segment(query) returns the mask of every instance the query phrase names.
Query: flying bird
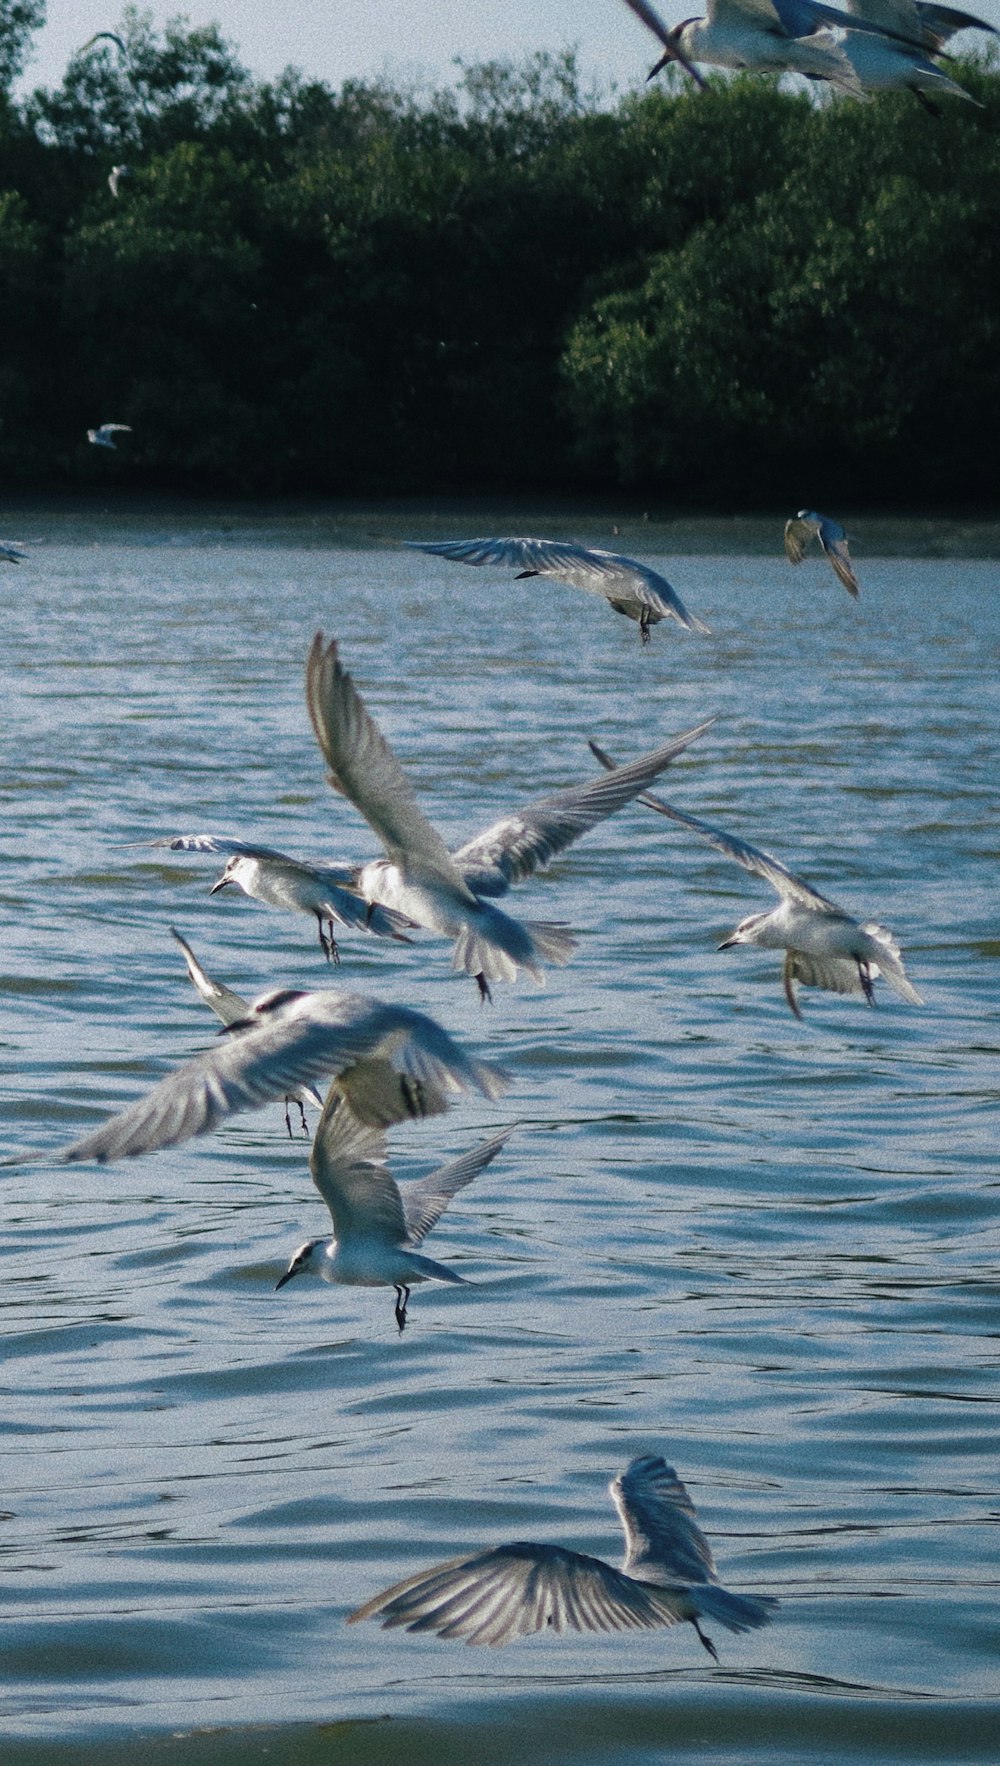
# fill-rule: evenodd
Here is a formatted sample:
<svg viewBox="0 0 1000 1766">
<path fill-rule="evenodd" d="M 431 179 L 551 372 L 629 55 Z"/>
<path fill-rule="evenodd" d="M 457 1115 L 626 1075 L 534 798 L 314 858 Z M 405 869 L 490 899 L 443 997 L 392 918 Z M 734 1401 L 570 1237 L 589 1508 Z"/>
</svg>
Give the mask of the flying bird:
<svg viewBox="0 0 1000 1766">
<path fill-rule="evenodd" d="M 666 745 L 617 772 L 614 782 L 599 778 L 538 800 L 498 822 L 452 854 L 420 810 L 410 784 L 339 659 L 336 642 L 327 643 L 320 632 L 314 639 L 305 671 L 307 705 L 332 786 L 351 801 L 382 842 L 388 856 L 359 867 L 353 885 L 367 901 L 393 909 L 422 926 L 454 940 L 452 966 L 474 977 L 483 998 L 490 998 L 490 981 L 515 979 L 521 967 L 541 982 L 543 960 L 565 965 L 577 942 L 565 927 L 547 922 L 519 922 L 492 904 L 494 900 L 646 788 L 677 754 L 710 726 L 707 722 L 671 739 Z"/>
<path fill-rule="evenodd" d="M 710 1545 L 698 1524 L 693 1503 L 673 1467 L 657 1454 L 634 1458 L 608 1487 L 625 1535 L 626 1553 L 621 1571 L 601 1559 L 555 1545 L 518 1542 L 448 1561 L 404 1579 L 349 1614 L 348 1623 L 378 1617 L 384 1629 L 400 1627 L 495 1647 L 544 1629 L 610 1632 L 691 1623 L 705 1649 L 717 1661 L 716 1648 L 699 1623 L 706 1619 L 738 1633 L 770 1623 L 777 1602 L 773 1597 L 736 1595 L 720 1585 Z"/>
<path fill-rule="evenodd" d="M 16 564 L 26 560 L 28 554 L 19 544 L 8 541 L 0 541 L 0 562 Z"/>
<path fill-rule="evenodd" d="M 404 928 L 415 924 L 397 911 L 371 904 L 360 896 L 354 886 L 356 866 L 311 865 L 270 848 L 211 834 L 164 836 L 144 844 L 173 851 L 228 855 L 224 869 L 208 893 L 214 894 L 231 885 L 247 896 L 283 910 L 314 916 L 318 926 L 319 942 L 329 962 L 339 962 L 339 950 L 334 934 L 335 925 L 368 932 L 377 937 L 409 943 Z"/>
<path fill-rule="evenodd" d="M 785 554 L 792 564 L 800 564 L 812 539 L 818 540 L 838 579 L 853 598 L 859 599 L 860 589 L 850 556 L 846 532 L 840 524 L 828 517 L 809 510 L 800 510 L 797 515 L 786 522 L 784 533 Z"/>
<path fill-rule="evenodd" d="M 108 186 L 113 197 L 118 198 L 120 194 L 120 183 L 122 179 L 130 176 L 130 167 L 125 163 L 113 166 L 107 180 Z"/>
<path fill-rule="evenodd" d="M 87 434 L 88 442 L 94 445 L 115 450 L 117 445 L 112 438 L 114 433 L 120 432 L 127 433 L 133 432 L 131 426 L 118 423 L 105 423 L 96 428 L 88 429 Z"/>
<path fill-rule="evenodd" d="M 94 34 L 81 48 L 77 53 L 81 55 L 85 54 L 97 43 L 103 41 L 109 41 L 117 47 L 123 56 L 128 56 L 129 51 L 123 39 L 115 33 L 107 31 L 101 31 Z"/>
<path fill-rule="evenodd" d="M 865 93 L 910 90 L 929 114 L 939 118 L 941 113 L 935 101 L 937 97 L 946 95 L 961 98 L 982 108 L 977 99 L 918 48 L 886 38 L 877 38 L 851 30 L 844 34 L 841 46 Z"/>
<path fill-rule="evenodd" d="M 744 918 L 718 947 L 721 951 L 743 943 L 785 951 L 783 978 L 786 1000 L 797 1019 L 803 1017 L 796 993 L 796 982 L 841 994 L 863 996 L 869 1005 L 875 1005 L 873 979 L 880 973 L 893 992 L 911 1004 L 925 1003 L 905 974 L 899 946 L 891 931 L 874 922 L 861 923 L 821 894 L 772 855 L 670 805 L 650 792 L 639 798 L 642 803 L 683 826 L 745 870 L 769 883 L 779 896 L 778 908 Z M 595 741 L 588 744 L 600 763 L 613 770 L 615 764 Z"/>
<path fill-rule="evenodd" d="M 395 1317 L 400 1333 L 405 1328 L 410 1290 L 417 1283 L 431 1279 L 453 1283 L 464 1280 L 449 1267 L 421 1254 L 417 1249 L 457 1191 L 471 1182 L 496 1156 L 511 1133 L 506 1130 L 422 1179 L 399 1187 L 388 1169 L 385 1131 L 360 1122 L 334 1084 L 331 1089 L 317 1127 L 310 1156 L 311 1175 L 331 1214 L 335 1236 L 311 1239 L 297 1249 L 276 1286 L 281 1289 L 295 1276 L 311 1272 L 330 1284 L 395 1287 Z"/>
<path fill-rule="evenodd" d="M 360 995 L 333 990 L 302 992 L 286 989 L 262 995 L 252 1002 L 245 1019 L 234 1021 L 214 1047 L 183 1064 L 138 1101 L 53 1157 L 57 1163 L 108 1162 L 179 1144 L 211 1130 L 232 1115 L 277 1100 L 319 1079 L 335 1078 L 353 1113 L 364 1123 L 382 1128 L 402 1119 L 442 1113 L 451 1094 L 474 1091 L 495 1099 L 509 1086 L 509 1075 L 500 1067 L 468 1055 L 441 1026 L 427 1015 Z"/>
<path fill-rule="evenodd" d="M 666 578 L 646 565 L 613 552 L 585 548 L 568 542 L 529 538 L 500 538 L 434 542 L 403 542 L 412 549 L 475 566 L 494 566 L 515 569 L 519 579 L 534 577 L 553 578 L 605 597 L 614 610 L 639 623 L 642 644 L 649 643 L 650 626 L 671 617 L 687 630 L 708 635 L 709 627 L 688 612 Z"/>
<path fill-rule="evenodd" d="M 251 1009 L 250 1002 L 224 985 L 209 977 L 198 960 L 190 945 L 177 930 L 171 927 L 170 933 L 180 947 L 185 959 L 188 974 L 198 994 L 227 1028 L 246 1019 Z M 290 1138 L 292 1130 L 288 1103 L 293 1102 L 298 1104 L 303 1132 L 308 1132 L 304 1106 L 308 1102 L 321 1110 L 323 1106 L 323 1099 L 313 1086 L 294 1087 L 285 1097 L 285 1123 Z"/>
<path fill-rule="evenodd" d="M 658 39 L 665 51 L 650 71 L 650 79 L 673 60 L 688 68 L 695 62 L 766 72 L 797 72 L 811 78 L 824 80 L 856 96 L 863 96 L 863 87 L 831 31 L 820 27 L 833 24 L 858 30 L 882 30 L 819 0 L 708 0 L 706 16 L 687 19 L 669 30 L 647 0 L 625 0 Z"/>
<path fill-rule="evenodd" d="M 876 25 L 900 38 L 910 39 L 913 44 L 933 54 L 939 53 L 953 36 L 967 29 L 976 29 L 999 35 L 997 27 L 972 14 L 948 6 L 936 4 L 936 0 L 845 0 L 846 9 L 853 21 L 859 13 L 869 24 Z"/>
</svg>

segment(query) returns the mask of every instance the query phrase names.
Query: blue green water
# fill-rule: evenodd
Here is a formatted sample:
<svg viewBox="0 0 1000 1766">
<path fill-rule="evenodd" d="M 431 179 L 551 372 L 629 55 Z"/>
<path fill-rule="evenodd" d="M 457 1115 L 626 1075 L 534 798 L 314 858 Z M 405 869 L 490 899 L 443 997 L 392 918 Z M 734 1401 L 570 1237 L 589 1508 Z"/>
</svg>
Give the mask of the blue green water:
<svg viewBox="0 0 1000 1766">
<path fill-rule="evenodd" d="M 25 1165 L 2 1173 L 0 1611 L 5 1762 L 134 1761 L 137 1745 L 168 1763 L 452 1761 L 994 1761 L 1000 1753 L 997 1602 L 998 1088 L 998 567 L 969 534 L 922 527 L 907 558 L 904 535 L 855 548 L 863 599 L 855 607 L 819 558 L 793 571 L 782 557 L 780 527 L 573 529 L 575 537 L 650 557 L 714 635 L 657 627 L 649 647 L 599 599 L 401 552 L 395 539 L 497 530 L 495 515 L 440 522 L 371 515 L 351 519 L 6 516 L 2 530 L 31 547 L 28 564 L 1 568 L 6 716 L 0 729 L 0 938 L 6 1150 L 56 1150 L 212 1039 L 167 928 L 178 926 L 214 974 L 242 992 L 340 982 L 432 1012 L 464 1042 L 515 1071 L 511 1093 L 393 1135 L 399 1175 L 418 1174 L 501 1126 L 518 1125 L 505 1153 L 450 1208 L 428 1248 L 469 1278 L 465 1288 L 419 1288 L 400 1338 L 389 1291 L 273 1286 L 292 1249 L 327 1221 L 277 1105 L 176 1150 L 110 1168 Z M 664 795 L 780 855 L 829 896 L 895 930 L 926 1005 L 917 1011 L 880 989 L 878 1008 L 806 990 L 801 1026 L 783 1002 L 778 956 L 715 945 L 770 892 L 677 829 L 635 806 L 588 837 L 510 899 L 522 918 L 566 919 L 581 935 L 574 962 L 483 1007 L 429 934 L 409 950 L 345 936 L 340 974 L 330 977 L 310 926 L 226 893 L 209 899 L 213 863 L 126 844 L 180 831 L 221 831 L 314 857 L 370 857 L 372 835 L 326 784 L 302 698 L 304 654 L 317 627 L 341 639 L 345 659 L 438 826 L 456 842 L 523 800 L 590 775 L 589 734 L 624 759 L 710 714 L 718 724 L 664 779 Z M 497 1653 L 342 1621 L 352 1607 L 422 1565 L 507 1538 L 547 1539 L 618 1558 L 608 1479 L 639 1451 L 663 1452 L 688 1485 L 728 1586 L 781 1597 L 775 1625 L 740 1638 L 719 1633 L 716 1669 L 691 1631 L 528 1639 Z"/>
</svg>

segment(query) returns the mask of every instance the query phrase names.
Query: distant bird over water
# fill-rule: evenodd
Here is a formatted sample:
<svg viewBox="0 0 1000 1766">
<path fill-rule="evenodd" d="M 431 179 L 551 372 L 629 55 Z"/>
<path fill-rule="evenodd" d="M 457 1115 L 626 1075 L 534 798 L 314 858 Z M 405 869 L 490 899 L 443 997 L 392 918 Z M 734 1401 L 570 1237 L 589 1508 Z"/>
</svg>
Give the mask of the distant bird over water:
<svg viewBox="0 0 1000 1766">
<path fill-rule="evenodd" d="M 353 885 L 367 901 L 395 909 L 417 924 L 454 940 L 452 966 L 475 978 L 482 997 L 490 997 L 490 981 L 515 979 L 520 968 L 541 982 L 543 961 L 566 964 L 577 942 L 565 927 L 550 922 L 518 922 L 492 903 L 646 788 L 708 726 L 706 722 L 671 739 L 665 746 L 618 771 L 614 782 L 599 777 L 535 801 L 502 819 L 452 853 L 421 811 L 406 776 L 339 659 L 337 645 L 319 633 L 314 640 L 305 671 L 307 705 L 332 786 L 351 801 L 379 838 L 388 855 L 358 868 Z"/>
<path fill-rule="evenodd" d="M 796 1018 L 802 1017 L 795 986 L 796 982 L 841 994 L 863 996 L 869 1005 L 875 1005 L 873 979 L 880 973 L 894 993 L 912 1005 L 925 1003 L 905 974 L 898 943 L 887 929 L 873 922 L 860 923 L 785 867 L 780 860 L 673 806 L 648 792 L 639 801 L 684 827 L 745 870 L 769 883 L 780 897 L 778 908 L 746 917 L 718 947 L 721 951 L 742 943 L 784 950 L 783 982 L 787 1001 Z M 615 762 L 592 740 L 589 748 L 606 767 L 613 770 Z"/>
<path fill-rule="evenodd" d="M 395 1319 L 401 1333 L 405 1327 L 410 1290 L 414 1284 L 432 1279 L 455 1284 L 464 1280 L 449 1267 L 422 1255 L 417 1249 L 458 1190 L 471 1182 L 492 1160 L 508 1140 L 507 1130 L 420 1180 L 398 1187 L 388 1168 L 386 1138 L 383 1130 L 360 1123 L 334 1084 L 317 1127 L 310 1156 L 311 1175 L 331 1214 L 335 1237 L 311 1239 L 298 1248 L 276 1286 L 279 1290 L 296 1276 L 311 1272 L 329 1284 L 357 1286 L 394 1286 L 396 1293 Z"/>
<path fill-rule="evenodd" d="M 108 186 L 113 197 L 118 198 L 120 194 L 120 184 L 122 179 L 130 176 L 130 169 L 127 164 L 121 163 L 113 166 L 107 180 Z"/>
<path fill-rule="evenodd" d="M 608 1486 L 625 1534 L 626 1555 L 621 1571 L 598 1558 L 555 1545 L 518 1542 L 448 1561 L 404 1579 L 349 1614 L 348 1622 L 378 1618 L 385 1629 L 403 1627 L 413 1631 L 433 1631 L 443 1638 L 496 1646 L 542 1630 L 604 1632 L 665 1627 L 689 1621 L 705 1649 L 718 1661 L 716 1648 L 699 1623 L 707 1619 L 738 1633 L 769 1624 L 778 1602 L 772 1597 L 736 1595 L 720 1585 L 709 1543 L 698 1524 L 690 1497 L 673 1467 L 657 1454 L 635 1458 Z"/>
<path fill-rule="evenodd" d="M 0 541 L 0 561 L 12 564 L 17 564 L 26 560 L 28 554 L 19 544 L 9 541 Z"/>
<path fill-rule="evenodd" d="M 500 538 L 434 542 L 403 542 L 412 549 L 470 565 L 515 569 L 518 578 L 553 578 L 605 597 L 614 610 L 639 623 L 642 644 L 649 642 L 649 627 L 669 617 L 690 631 L 708 634 L 710 630 L 701 620 L 690 614 L 665 578 L 650 567 L 616 553 L 586 548 L 567 542 L 528 538 Z"/>
<path fill-rule="evenodd" d="M 859 599 L 860 588 L 850 556 L 846 532 L 839 523 L 814 511 L 800 510 L 797 515 L 786 522 L 784 533 L 785 554 L 792 564 L 801 564 L 810 541 L 817 538 L 838 579 L 853 598 Z"/>
<path fill-rule="evenodd" d="M 112 438 L 115 433 L 132 433 L 132 426 L 118 423 L 105 423 L 96 428 L 88 429 L 87 434 L 88 442 L 93 445 L 116 450 L 116 444 Z"/>
</svg>

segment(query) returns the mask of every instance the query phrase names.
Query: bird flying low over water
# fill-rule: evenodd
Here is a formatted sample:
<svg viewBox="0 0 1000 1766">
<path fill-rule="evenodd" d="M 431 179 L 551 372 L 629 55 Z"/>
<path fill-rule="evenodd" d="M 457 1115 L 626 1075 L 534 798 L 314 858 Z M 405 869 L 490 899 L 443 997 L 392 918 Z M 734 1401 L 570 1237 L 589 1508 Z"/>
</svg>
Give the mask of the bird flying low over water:
<svg viewBox="0 0 1000 1766">
<path fill-rule="evenodd" d="M 863 87 L 828 25 L 883 35 L 896 33 L 817 0 L 708 0 L 706 15 L 687 19 L 669 30 L 647 0 L 625 0 L 663 45 L 664 53 L 651 70 L 649 79 L 674 60 L 689 68 L 691 63 L 702 62 L 732 68 L 771 72 L 797 72 L 811 78 L 825 80 L 855 96 L 863 96 Z"/>
<path fill-rule="evenodd" d="M 360 897 L 353 885 L 357 867 L 346 865 L 309 865 L 276 850 L 212 834 L 164 836 L 146 844 L 173 851 L 229 855 L 223 871 L 208 893 L 214 894 L 231 885 L 249 897 L 278 908 L 314 916 L 318 924 L 320 944 L 329 962 L 340 961 L 334 933 L 335 925 L 368 932 L 377 937 L 408 943 L 405 929 L 415 923 L 394 910 L 373 905 Z"/>
<path fill-rule="evenodd" d="M 107 1162 L 175 1145 L 212 1130 L 231 1115 L 275 1101 L 314 1081 L 334 1077 L 357 1119 L 376 1127 L 443 1112 L 451 1095 L 475 1090 L 492 1099 L 506 1091 L 510 1078 L 503 1068 L 468 1055 L 440 1025 L 424 1014 L 360 995 L 331 990 L 308 992 L 281 990 L 259 996 L 213 1047 L 178 1068 L 135 1103 L 53 1157 L 56 1163 Z"/>
<path fill-rule="evenodd" d="M 616 611 L 638 622 L 642 644 L 649 643 L 649 626 L 671 617 L 686 629 L 708 635 L 709 627 L 688 612 L 666 579 L 648 566 L 618 554 L 559 541 L 518 537 L 437 542 L 404 542 L 409 548 L 470 565 L 515 568 L 518 578 L 541 577 L 554 578 L 605 597 Z"/>
<path fill-rule="evenodd" d="M 329 1284 L 357 1286 L 393 1286 L 396 1293 L 395 1318 L 401 1333 L 405 1327 L 410 1290 L 417 1283 L 432 1279 L 454 1284 L 464 1280 L 449 1267 L 421 1254 L 417 1249 L 457 1191 L 471 1182 L 496 1156 L 511 1133 L 506 1130 L 420 1180 L 398 1187 L 388 1168 L 384 1130 L 361 1123 L 334 1084 L 317 1127 L 310 1156 L 311 1175 L 331 1214 L 335 1236 L 308 1240 L 296 1250 L 276 1286 L 279 1290 L 298 1274 L 313 1273 Z"/>
<path fill-rule="evenodd" d="M 905 974 L 898 943 L 890 931 L 874 922 L 860 923 L 787 868 L 780 860 L 677 808 L 648 792 L 639 801 L 684 827 L 745 870 L 769 883 L 780 899 L 778 908 L 746 917 L 719 946 L 720 951 L 742 943 L 784 950 L 783 983 L 788 1004 L 797 1019 L 802 1017 L 796 993 L 796 982 L 841 994 L 863 996 L 869 1005 L 874 1005 L 873 978 L 880 973 L 894 993 L 911 1004 L 925 1003 Z M 598 744 L 590 741 L 591 752 L 610 770 L 615 764 Z"/>
<path fill-rule="evenodd" d="M 88 442 L 94 445 L 116 450 L 116 444 L 112 438 L 115 433 L 132 433 L 131 425 L 116 423 L 105 423 L 96 428 L 88 429 L 87 434 Z"/>
<path fill-rule="evenodd" d="M 236 1023 L 245 1021 L 251 1009 L 251 1002 L 207 975 L 189 944 L 172 926 L 169 931 L 182 950 L 190 979 L 199 995 L 227 1028 Z M 321 1110 L 324 1101 L 314 1087 L 307 1085 L 293 1088 L 285 1096 L 285 1124 L 290 1137 L 292 1132 L 288 1103 L 292 1101 L 298 1103 L 303 1131 L 308 1131 L 304 1106 L 307 1101 Z"/>
<path fill-rule="evenodd" d="M 348 1623 L 376 1617 L 385 1629 L 403 1627 L 412 1631 L 433 1631 L 444 1638 L 495 1646 L 545 1629 L 603 1632 L 666 1627 L 686 1621 L 692 1624 L 704 1648 L 718 1661 L 716 1649 L 699 1622 L 707 1619 L 738 1633 L 768 1624 L 778 1603 L 773 1597 L 736 1595 L 720 1585 L 710 1545 L 698 1524 L 690 1497 L 675 1470 L 656 1454 L 634 1458 L 608 1487 L 625 1533 L 626 1554 L 621 1571 L 599 1558 L 554 1545 L 517 1542 L 448 1561 L 404 1579 L 349 1614 Z"/>
<path fill-rule="evenodd" d="M 617 772 L 612 782 L 601 777 L 537 800 L 504 818 L 452 854 L 420 810 L 410 784 L 339 659 L 337 645 L 319 633 L 314 640 L 305 671 L 307 705 L 332 786 L 351 801 L 381 841 L 388 855 L 358 868 L 353 885 L 368 902 L 390 907 L 422 926 L 454 940 L 452 965 L 476 979 L 482 997 L 490 997 L 490 981 L 515 979 L 520 968 L 541 982 L 543 961 L 566 964 L 577 942 L 564 926 L 547 922 L 517 922 L 492 902 L 646 788 L 712 721 L 706 722 L 671 739 L 666 745 Z"/>
<path fill-rule="evenodd" d="M 28 555 L 26 551 L 18 544 L 10 541 L 0 541 L 0 562 L 15 564 L 25 561 Z"/>
<path fill-rule="evenodd" d="M 850 556 L 846 532 L 840 524 L 830 518 L 813 511 L 801 510 L 786 522 L 784 533 L 785 554 L 792 565 L 801 563 L 811 539 L 817 538 L 838 579 L 853 598 L 859 598 L 860 588 Z"/>
</svg>

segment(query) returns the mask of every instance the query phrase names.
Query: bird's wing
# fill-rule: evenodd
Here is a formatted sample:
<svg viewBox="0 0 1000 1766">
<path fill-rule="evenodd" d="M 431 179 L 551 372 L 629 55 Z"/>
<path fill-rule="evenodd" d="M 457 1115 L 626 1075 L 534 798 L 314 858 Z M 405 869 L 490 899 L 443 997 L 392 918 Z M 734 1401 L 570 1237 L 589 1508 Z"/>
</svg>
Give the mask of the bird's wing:
<svg viewBox="0 0 1000 1766">
<path fill-rule="evenodd" d="M 802 563 L 808 544 L 817 532 L 817 524 L 797 517 L 787 520 L 784 531 L 784 545 L 787 558 L 793 564 Z"/>
<path fill-rule="evenodd" d="M 132 426 L 118 423 L 106 423 L 100 425 L 98 433 L 106 435 L 115 432 L 132 432 Z"/>
<path fill-rule="evenodd" d="M 729 24 L 744 28 L 748 16 L 757 24 L 763 24 L 776 34 L 786 34 L 779 15 L 778 0 L 707 0 L 706 16 L 712 24 Z"/>
<path fill-rule="evenodd" d="M 92 36 L 80 49 L 77 53 L 83 55 L 95 44 L 103 40 L 107 40 L 115 44 L 123 55 L 127 55 L 128 51 L 125 43 L 119 35 L 106 31 L 99 31 Z"/>
<path fill-rule="evenodd" d="M 977 29 L 1000 35 L 996 26 L 978 17 L 948 6 L 939 5 L 933 0 L 916 0 L 915 9 L 922 36 L 926 47 L 933 50 L 939 49 L 954 35 L 966 29 Z M 870 13 L 872 9 L 866 6 L 866 10 Z"/>
<path fill-rule="evenodd" d="M 205 833 L 173 836 L 163 836 L 141 844 L 154 848 L 188 852 L 219 854 L 229 856 L 239 854 L 261 859 L 270 859 L 290 863 L 296 862 L 280 851 L 265 846 L 245 842 L 228 837 Z"/>
<path fill-rule="evenodd" d="M 344 1072 L 371 1057 L 386 1059 L 415 1089 L 418 1105 L 407 1114 L 428 1114 L 419 1101 L 462 1091 L 476 1089 L 491 1097 L 500 1096 L 510 1082 L 505 1070 L 467 1055 L 441 1027 L 423 1014 L 334 990 L 301 995 L 285 989 L 254 1001 L 247 1019 L 237 1024 L 212 1048 L 177 1069 L 135 1103 L 56 1156 L 57 1162 L 109 1161 L 176 1144 L 209 1131 L 231 1115 L 292 1094 L 297 1086 Z"/>
<path fill-rule="evenodd" d="M 711 1548 L 696 1520 L 694 1506 L 682 1481 L 661 1456 L 649 1455 L 634 1459 L 612 1482 L 610 1491 L 624 1529 L 626 1542 L 625 1573 L 666 1572 L 671 1581 L 686 1585 L 715 1580 L 715 1566 Z"/>
<path fill-rule="evenodd" d="M 336 641 L 325 642 L 322 633 L 316 633 L 307 663 L 306 692 L 308 709 L 328 770 L 329 782 L 355 805 L 393 858 L 442 879 L 470 902 L 474 901 L 439 834 L 425 818 L 398 761 L 367 710 L 350 677 L 339 662 Z"/>
<path fill-rule="evenodd" d="M 922 35 L 912 0 L 856 0 L 856 6 L 847 0 L 847 10 L 827 4 L 824 0 L 772 0 L 786 35 L 795 38 L 807 37 L 823 27 L 833 26 L 900 42 L 910 47 L 923 47 Z"/>
<path fill-rule="evenodd" d="M 752 874 L 768 882 L 781 898 L 796 901 L 818 910 L 842 914 L 841 910 L 771 854 L 742 841 L 718 828 L 678 809 L 651 793 L 643 793 L 639 800 L 646 806 L 687 828 L 708 844 Z M 596 758 L 610 770 L 616 765 L 596 742 L 590 741 L 589 745 Z"/>
<path fill-rule="evenodd" d="M 707 633 L 709 628 L 690 614 L 665 578 L 644 564 L 612 552 L 582 547 L 571 542 L 522 537 L 508 537 L 432 543 L 405 542 L 416 549 L 471 565 L 492 565 L 512 568 L 522 575 L 552 576 L 612 598 L 617 593 L 666 617 L 673 617 L 688 629 Z"/>
<path fill-rule="evenodd" d="M 860 598 L 860 587 L 851 560 L 846 533 L 842 525 L 824 516 L 819 527 L 819 537 L 822 548 L 840 582 L 854 599 Z"/>
<path fill-rule="evenodd" d="M 518 1542 L 453 1560 L 405 1579 L 350 1613 L 348 1622 L 379 1617 L 383 1627 L 435 1632 L 440 1636 L 496 1646 L 543 1629 L 600 1632 L 671 1626 L 687 1615 L 674 1592 L 636 1581 L 597 1558 L 555 1546 Z"/>
<path fill-rule="evenodd" d="M 14 563 L 24 562 L 28 555 L 19 545 L 13 542 L 0 542 L 0 559 L 7 562 Z"/>
<path fill-rule="evenodd" d="M 665 617 L 672 617 L 686 629 L 710 636 L 710 627 L 689 612 L 668 581 L 657 571 L 638 561 L 622 559 L 620 563 L 629 565 L 632 575 L 629 591 L 629 597 Z"/>
<path fill-rule="evenodd" d="M 200 964 L 191 947 L 175 928 L 170 927 L 171 934 L 183 952 L 189 976 L 196 990 L 202 999 L 226 1026 L 246 1018 L 251 1005 L 246 999 L 209 977 Z"/>
<path fill-rule="evenodd" d="M 405 1215 L 407 1243 L 411 1245 L 419 1244 L 436 1223 L 454 1194 L 467 1185 L 496 1157 L 513 1131 L 505 1130 L 419 1180 L 407 1183 L 402 1190 L 402 1204 Z"/>
<path fill-rule="evenodd" d="M 356 1235 L 398 1246 L 406 1237 L 406 1221 L 400 1192 L 387 1166 L 387 1150 L 384 1130 L 358 1121 L 335 1081 L 330 1088 L 315 1134 L 310 1155 L 311 1175 L 332 1216 L 335 1235 L 340 1242 Z"/>
<path fill-rule="evenodd" d="M 868 996 L 855 958 L 808 953 L 793 949 L 786 953 L 783 971 L 786 995 L 796 1015 L 800 1016 L 794 997 L 794 982 L 843 995 Z"/>
<path fill-rule="evenodd" d="M 454 860 L 469 887 L 479 896 L 497 896 L 538 869 L 546 866 L 555 855 L 645 790 L 668 764 L 712 725 L 713 718 L 674 737 L 662 747 L 613 772 L 540 799 L 492 825 L 454 853 Z"/>
</svg>

